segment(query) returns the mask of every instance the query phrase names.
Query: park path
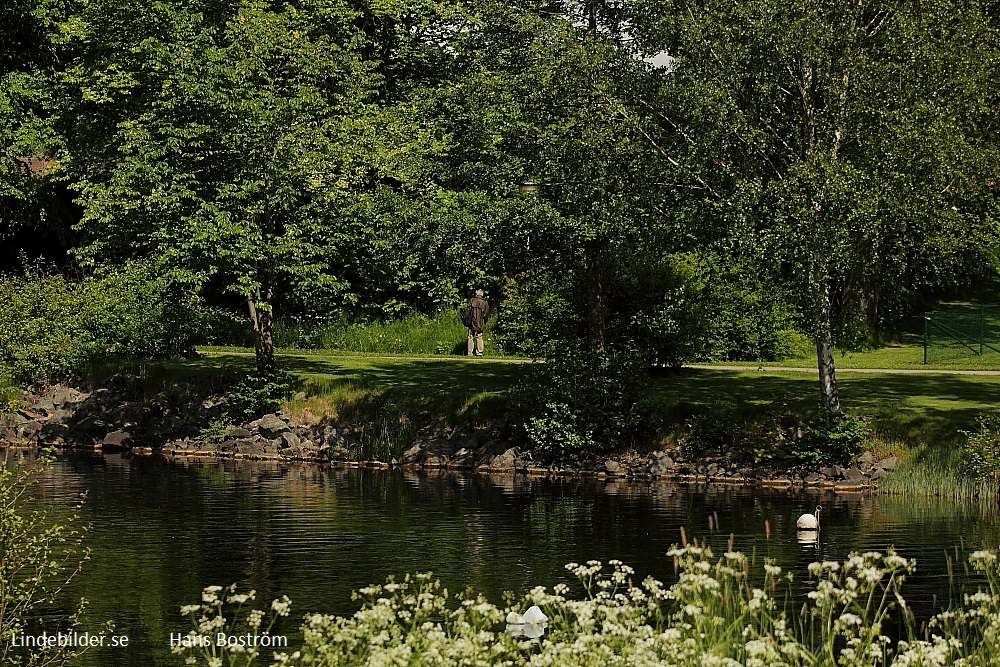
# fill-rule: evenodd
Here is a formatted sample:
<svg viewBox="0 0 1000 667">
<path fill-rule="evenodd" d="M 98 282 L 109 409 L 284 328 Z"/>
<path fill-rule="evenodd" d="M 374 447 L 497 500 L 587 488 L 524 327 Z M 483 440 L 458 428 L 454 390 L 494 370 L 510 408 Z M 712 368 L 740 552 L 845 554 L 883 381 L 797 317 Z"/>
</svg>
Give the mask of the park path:
<svg viewBox="0 0 1000 667">
<path fill-rule="evenodd" d="M 348 353 L 342 354 L 318 354 L 306 352 L 276 352 L 275 357 L 291 357 L 307 359 L 329 360 L 344 359 L 367 359 L 390 360 L 423 361 L 467 361 L 471 363 L 488 362 L 519 364 L 532 363 L 532 359 L 514 358 L 472 357 L 457 355 L 423 356 L 393 355 L 353 354 Z M 255 352 L 242 351 L 210 350 L 197 350 L 198 353 L 207 356 L 255 356 Z"/>
<path fill-rule="evenodd" d="M 532 363 L 531 359 L 515 358 L 501 358 L 483 357 L 478 359 L 461 356 L 442 355 L 438 356 L 378 355 L 354 354 L 345 354 L 327 355 L 304 352 L 278 352 L 275 356 L 323 360 L 350 359 L 367 359 L 421 361 L 457 361 L 520 364 Z M 1000 370 L 921 369 L 855 368 L 836 368 L 837 373 L 937 375 L 965 375 L 1000 376 Z M 817 368 L 810 367 L 744 365 L 686 364 L 682 368 L 706 370 L 777 372 L 790 372 L 817 373 Z M 208 356 L 254 356 L 254 352 L 234 351 L 199 350 L 199 353 Z"/>
<path fill-rule="evenodd" d="M 842 368 L 838 367 L 835 372 L 839 373 L 896 374 L 929 375 L 934 374 L 1000 376 L 1000 370 L 969 370 L 947 369 L 897 369 L 875 368 Z M 684 368 L 712 370 L 732 370 L 769 372 L 767 371 L 786 372 L 799 372 L 818 373 L 817 369 L 813 367 L 796 367 L 774 366 L 744 365 L 684 364 Z"/>
</svg>

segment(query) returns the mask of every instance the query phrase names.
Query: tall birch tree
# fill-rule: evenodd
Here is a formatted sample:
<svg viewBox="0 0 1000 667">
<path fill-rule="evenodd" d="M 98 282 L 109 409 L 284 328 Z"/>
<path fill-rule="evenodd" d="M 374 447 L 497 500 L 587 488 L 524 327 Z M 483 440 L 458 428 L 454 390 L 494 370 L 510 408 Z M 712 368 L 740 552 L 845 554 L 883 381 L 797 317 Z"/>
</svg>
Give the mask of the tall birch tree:
<svg viewBox="0 0 1000 667">
<path fill-rule="evenodd" d="M 833 353 L 837 324 L 854 313 L 879 307 L 881 297 L 919 285 L 945 284 L 950 276 L 966 275 L 974 263 L 987 263 L 995 247 L 989 186 L 997 171 L 996 31 L 977 2 L 886 0 L 763 0 L 748 3 L 723 0 L 648 0 L 635 5 L 639 38 L 649 52 L 665 52 L 676 60 L 662 73 L 659 99 L 653 103 L 664 135 L 674 139 L 660 157 L 681 168 L 703 203 L 698 215 L 725 238 L 730 251 L 755 256 L 775 279 L 793 281 L 802 297 L 802 311 L 815 344 L 823 410 L 829 417 L 841 413 Z"/>
</svg>

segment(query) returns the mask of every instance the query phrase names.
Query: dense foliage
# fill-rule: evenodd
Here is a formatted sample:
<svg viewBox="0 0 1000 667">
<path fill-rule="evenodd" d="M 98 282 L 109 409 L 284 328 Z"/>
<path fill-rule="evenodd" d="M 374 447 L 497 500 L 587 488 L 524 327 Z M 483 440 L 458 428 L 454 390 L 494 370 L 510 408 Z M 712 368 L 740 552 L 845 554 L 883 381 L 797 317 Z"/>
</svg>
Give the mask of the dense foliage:
<svg viewBox="0 0 1000 667">
<path fill-rule="evenodd" d="M 517 399 L 530 442 L 541 458 L 563 460 L 589 455 L 614 448 L 634 446 L 651 430 L 644 381 L 645 361 L 633 351 L 601 352 L 578 348 L 553 350 L 546 363 L 535 366 L 520 391 Z"/>
<path fill-rule="evenodd" d="M 963 433 L 965 440 L 962 449 L 962 471 L 965 476 L 973 480 L 995 483 L 1000 481 L 1000 416 L 994 414 L 981 416 L 978 421 L 976 430 Z"/>
<path fill-rule="evenodd" d="M 358 0 L 138 0 L 17 0 L 0 8 L 6 51 L 0 59 L 0 258 L 47 256 L 88 279 L 9 277 L 31 294 L 51 327 L 24 326 L 25 315 L 0 343 L 0 357 L 19 379 L 71 374 L 93 355 L 177 352 L 186 334 L 165 335 L 154 319 L 174 326 L 180 309 L 210 342 L 254 344 L 261 383 L 276 375 L 275 345 L 348 346 L 364 338 L 349 328 L 453 312 L 473 288 L 484 288 L 495 309 L 495 344 L 504 352 L 538 356 L 585 345 L 596 356 L 627 347 L 660 366 L 702 359 L 769 360 L 816 350 L 827 429 L 841 412 L 832 349 L 877 340 L 934 293 L 996 274 L 999 28 L 994 3 L 763 0 L 758 2 L 648 0 L 522 5 L 479 0 L 369 4 Z M 119 298 L 122 313 L 135 303 L 170 304 L 170 313 L 147 311 L 149 326 L 122 325 L 86 312 L 63 319 L 56 294 L 76 294 L 135 264 L 157 279 L 88 298 L 88 304 Z M 575 398 L 543 402 L 571 407 Z M 441 339 L 433 352 L 454 351 Z"/>
<path fill-rule="evenodd" d="M 33 269 L 23 275 L 0 278 L 0 364 L 14 381 L 26 383 L 41 380 L 79 377 L 93 360 L 111 357 L 147 357 L 183 354 L 189 350 L 194 330 L 183 305 L 170 294 L 166 280 L 137 265 L 116 268 L 77 281 L 40 269 Z"/>
</svg>

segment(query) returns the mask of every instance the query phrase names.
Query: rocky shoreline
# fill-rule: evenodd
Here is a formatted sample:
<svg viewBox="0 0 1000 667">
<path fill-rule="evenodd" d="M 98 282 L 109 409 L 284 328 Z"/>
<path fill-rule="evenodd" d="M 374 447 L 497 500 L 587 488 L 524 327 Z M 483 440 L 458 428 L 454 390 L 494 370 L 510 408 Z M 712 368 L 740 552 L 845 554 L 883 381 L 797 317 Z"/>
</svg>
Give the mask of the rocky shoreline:
<svg viewBox="0 0 1000 667">
<path fill-rule="evenodd" d="M 237 459 L 301 461 L 351 467 L 421 469 L 493 474 L 519 473 L 534 476 L 589 476 L 605 478 L 819 489 L 853 492 L 876 489 L 878 480 L 897 465 L 894 456 L 879 461 L 867 451 L 849 466 L 774 468 L 733 463 L 725 456 L 690 459 L 679 449 L 544 465 L 532 459 L 523 430 L 501 419 L 482 424 L 420 430 L 397 461 L 356 457 L 364 426 L 296 423 L 288 413 L 279 411 L 247 423 L 217 428 L 206 438 L 206 425 L 218 423 L 225 413 L 225 395 L 196 396 L 181 384 L 148 398 L 141 395 L 136 378 L 118 374 L 104 387 L 89 391 L 61 386 L 28 398 L 29 406 L 0 417 L 0 444 L 123 452 L 135 455 L 200 456 Z"/>
</svg>

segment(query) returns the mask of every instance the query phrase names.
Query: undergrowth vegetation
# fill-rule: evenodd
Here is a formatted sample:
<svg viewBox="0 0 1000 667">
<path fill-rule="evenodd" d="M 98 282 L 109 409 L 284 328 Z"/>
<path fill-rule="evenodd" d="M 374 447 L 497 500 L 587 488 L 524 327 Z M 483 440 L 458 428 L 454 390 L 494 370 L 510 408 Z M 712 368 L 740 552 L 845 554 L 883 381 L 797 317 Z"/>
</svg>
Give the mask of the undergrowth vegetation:
<svg viewBox="0 0 1000 667">
<path fill-rule="evenodd" d="M 840 415 L 829 423 L 807 413 L 792 411 L 779 400 L 763 409 L 741 410 L 735 403 L 717 400 L 687 420 L 681 442 L 685 454 L 690 457 L 725 454 L 734 459 L 750 463 L 777 463 L 792 464 L 847 463 L 860 453 L 870 430 L 867 423 L 853 416 Z"/>
<path fill-rule="evenodd" d="M 179 298 L 171 292 L 168 284 L 140 265 L 127 264 L 74 282 L 61 275 L 48 272 L 44 267 L 33 268 L 23 275 L 0 276 L 0 366 L 13 382 L 21 384 L 79 377 L 94 360 L 178 355 L 189 351 L 193 329 L 186 317 Z"/>
<path fill-rule="evenodd" d="M 617 561 L 566 565 L 577 584 L 534 588 L 521 599 L 500 607 L 472 591 L 453 596 L 428 574 L 418 574 L 361 589 L 355 596 L 363 605 L 351 618 L 313 613 L 305 616 L 302 647 L 275 652 L 274 665 L 309 665 L 313 667 L 471 665 L 602 667 L 607 665 L 695 667 L 923 667 L 950 665 L 986 667 L 1000 660 L 1000 574 L 995 551 L 975 551 L 968 559 L 980 588 L 949 609 L 918 622 L 903 593 L 904 581 L 917 565 L 893 551 L 853 553 L 846 560 L 813 562 L 803 572 L 808 582 L 798 587 L 795 573 L 766 558 L 762 564 L 731 548 L 720 556 L 696 543 L 670 549 L 679 577 L 671 587 L 649 576 L 639 582 L 632 568 Z M 213 586 L 205 591 L 202 604 L 182 608 L 195 625 L 192 635 L 224 628 L 230 634 L 257 634 L 265 615 L 260 609 L 243 616 L 242 606 L 253 594 L 239 594 Z M 225 665 L 250 664 L 252 658 L 242 646 L 227 650 L 196 646 L 177 649 L 192 664 Z M 271 619 L 289 612 L 287 598 L 271 604 Z"/>
<path fill-rule="evenodd" d="M 278 319 L 274 325 L 274 342 L 277 348 L 311 350 L 335 350 L 366 354 L 400 354 L 426 356 L 435 355 L 466 355 L 467 329 L 462 326 L 457 311 L 446 310 L 433 315 L 411 314 L 395 320 L 370 322 L 326 321 L 320 318 Z M 241 315 L 227 311 L 205 309 L 198 316 L 201 326 L 198 343 L 207 345 L 253 347 L 253 339 Z M 492 327 L 488 326 L 484 338 L 485 351 L 491 357 L 502 353 L 492 334 Z"/>
<path fill-rule="evenodd" d="M 648 403 L 647 369 L 641 357 L 633 351 L 598 353 L 566 346 L 558 356 L 553 355 L 543 364 L 531 365 L 525 381 L 512 396 L 513 408 L 523 422 L 535 451 L 544 459 L 562 459 L 592 456 L 615 448 L 634 447 L 653 432 L 652 406 Z"/>
</svg>

